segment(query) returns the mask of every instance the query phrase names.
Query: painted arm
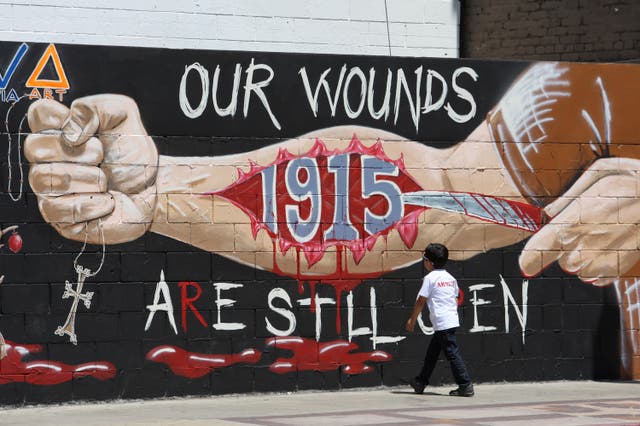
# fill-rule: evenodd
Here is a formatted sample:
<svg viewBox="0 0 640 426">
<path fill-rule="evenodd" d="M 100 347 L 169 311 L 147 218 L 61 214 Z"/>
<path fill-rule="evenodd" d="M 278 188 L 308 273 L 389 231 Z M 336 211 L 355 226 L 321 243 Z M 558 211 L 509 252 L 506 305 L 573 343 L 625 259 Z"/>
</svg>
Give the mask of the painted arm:
<svg viewBox="0 0 640 426">
<path fill-rule="evenodd" d="M 75 100 L 70 108 L 49 99 L 31 104 L 28 117 L 32 132 L 25 144 L 25 154 L 32 165 L 29 180 L 37 196 L 42 215 L 61 235 L 74 240 L 108 244 L 132 241 L 149 230 L 222 255 L 243 263 L 296 276 L 320 277 L 349 270 L 349 274 L 366 276 L 392 270 L 414 262 L 417 257 L 411 250 L 435 241 L 447 244 L 454 259 L 462 259 L 487 250 L 520 241 L 529 234 L 524 231 L 501 227 L 453 212 L 425 208 L 416 218 L 415 234 L 409 244 L 398 227 L 386 232 L 383 238 L 374 234 L 371 243 L 358 259 L 348 250 L 329 244 L 312 247 L 321 252 L 320 259 L 305 260 L 299 250 L 282 250 L 283 239 L 263 227 L 258 228 L 245 208 L 219 193 L 241 181 L 241 177 L 274 164 L 283 152 L 294 158 L 316 159 L 319 140 L 327 153 L 346 152 L 354 136 L 361 142 L 361 151 L 370 151 L 378 142 L 380 150 L 374 155 L 388 159 L 382 165 L 402 164 L 401 171 L 419 189 L 438 191 L 477 192 L 522 201 L 521 197 L 504 172 L 484 122 L 465 142 L 448 149 L 440 150 L 379 130 L 356 126 L 343 126 L 324 129 L 251 152 L 217 157 L 171 157 L 158 155 L 155 145 L 142 124 L 137 106 L 131 98 L 118 95 L 99 95 Z M 486 232 L 487 227 L 500 227 L 500 232 Z M 356 153 L 362 162 L 366 152 Z"/>
<path fill-rule="evenodd" d="M 429 208 L 418 215 L 415 241 L 409 247 L 398 230 L 391 231 L 383 238 L 378 238 L 357 262 L 349 252 L 342 253 L 333 246 L 320 249 L 325 250 L 321 260 L 311 266 L 296 249 L 283 253 L 274 242 L 274 236 L 261 227 L 254 236 L 251 229 L 256 225 L 241 207 L 220 195 L 206 195 L 232 186 L 239 180 L 239 172 L 251 173 L 250 161 L 254 161 L 254 168 L 269 167 L 284 150 L 297 156 L 310 157 L 317 139 L 321 140 L 329 151 L 342 151 L 348 148 L 354 134 L 368 148 L 380 140 L 384 153 L 393 160 L 403 158 L 406 173 L 423 189 L 491 194 L 521 201 L 514 188 L 506 184 L 492 145 L 478 135 L 477 143 L 464 143 L 464 149 L 457 148 L 440 150 L 407 140 L 397 135 L 369 128 L 354 126 L 342 126 L 322 130 L 251 152 L 220 157 L 161 157 L 157 183 L 158 198 L 154 217 L 150 230 L 225 256 L 249 265 L 257 265 L 269 270 L 277 269 L 287 274 L 324 275 L 336 272 L 336 265 L 342 262 L 351 274 L 390 271 L 414 262 L 420 257 L 412 250 L 420 249 L 430 242 L 441 242 L 447 244 L 454 259 L 463 259 L 492 248 L 513 244 L 529 235 L 525 231 L 502 227 L 456 213 Z M 486 230 L 492 227 L 501 228 L 492 234 Z"/>
</svg>

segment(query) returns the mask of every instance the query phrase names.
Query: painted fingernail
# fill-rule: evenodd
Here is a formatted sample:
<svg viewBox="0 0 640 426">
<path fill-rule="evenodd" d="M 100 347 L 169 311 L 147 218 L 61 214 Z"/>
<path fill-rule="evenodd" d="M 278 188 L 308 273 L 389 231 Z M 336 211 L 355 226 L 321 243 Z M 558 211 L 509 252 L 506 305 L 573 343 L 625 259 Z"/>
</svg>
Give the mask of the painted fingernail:
<svg viewBox="0 0 640 426">
<path fill-rule="evenodd" d="M 66 143 L 72 146 L 77 145 L 81 137 L 82 133 L 82 129 L 79 125 L 69 118 L 65 122 L 62 127 L 62 136 Z"/>
</svg>

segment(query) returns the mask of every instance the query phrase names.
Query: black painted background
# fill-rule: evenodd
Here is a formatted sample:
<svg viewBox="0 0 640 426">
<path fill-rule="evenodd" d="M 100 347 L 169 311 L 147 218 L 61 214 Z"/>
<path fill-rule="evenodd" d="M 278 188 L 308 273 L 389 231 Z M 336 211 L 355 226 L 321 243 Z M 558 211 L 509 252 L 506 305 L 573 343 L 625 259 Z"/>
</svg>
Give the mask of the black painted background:
<svg viewBox="0 0 640 426">
<path fill-rule="evenodd" d="M 108 382 L 86 377 L 50 387 L 12 383 L 0 385 L 0 404 L 18 404 L 91 399 L 148 398 L 171 395 L 208 394 L 323 389 L 400 384 L 418 371 L 428 338 L 416 332 L 397 344 L 382 344 L 378 348 L 394 356 L 392 361 L 382 364 L 373 363 L 374 373 L 350 376 L 339 371 L 274 374 L 267 369 L 274 358 L 287 355 L 266 346 L 265 314 L 277 324 L 278 315 L 268 314 L 267 293 L 276 286 L 284 288 L 294 300 L 311 295 L 308 286 L 299 294 L 297 281 L 248 267 L 150 232 L 135 242 L 107 247 L 105 264 L 99 275 L 86 281 L 85 290 L 96 292 L 90 309 L 79 306 L 76 325 L 79 343 L 76 347 L 53 333 L 69 313 L 70 299 L 61 299 L 65 280 L 75 281 L 72 262 L 82 245 L 63 239 L 42 220 L 26 179 L 29 167 L 23 164 L 25 196 L 15 203 L 8 196 L 8 149 L 0 149 L 0 226 L 18 225 L 25 244 L 18 255 L 3 247 L 0 252 L 0 273 L 6 276 L 0 288 L 0 331 L 10 342 L 43 344 L 43 351 L 23 360 L 49 359 L 74 364 L 102 360 L 116 364 L 117 376 Z M 350 123 L 379 127 L 434 146 L 447 146 L 463 139 L 480 122 L 527 63 L 438 59 L 176 50 L 90 46 L 56 45 L 71 87 L 64 99 L 65 105 L 82 96 L 101 93 L 124 93 L 136 100 L 148 132 L 153 136 L 161 154 L 183 156 L 218 155 L 248 151 L 319 128 Z M 493 304 L 478 307 L 481 325 L 496 325 L 497 331 L 471 334 L 473 307 L 467 299 L 461 310 L 463 324 L 459 339 L 463 354 L 475 382 L 616 377 L 618 369 L 618 310 L 612 290 L 588 286 L 552 267 L 530 281 L 527 331 L 525 344 L 513 309 L 509 307 L 511 330 L 506 334 L 499 276 L 503 276 L 517 301 L 521 300 L 522 277 L 516 263 L 522 244 L 480 255 L 465 262 L 452 262 L 449 268 L 466 291 L 470 285 L 488 283 L 496 285 L 479 295 Z M 316 119 L 309 108 L 297 70 L 305 66 L 312 82 L 329 66 L 334 80 L 342 65 L 360 67 L 365 73 L 374 66 L 380 82 L 389 70 L 403 69 L 411 82 L 417 66 L 433 69 L 448 78 L 456 67 L 470 66 L 480 75 L 476 83 L 467 80 L 465 87 L 472 92 L 479 107 L 475 119 L 465 125 L 455 124 L 443 110 L 422 116 L 417 134 L 405 103 L 397 124 L 369 119 L 350 120 L 340 107 L 332 119 L 326 101 Z M 216 116 L 209 101 L 205 115 L 192 121 L 178 109 L 178 87 L 185 67 L 197 61 L 213 73 L 216 65 L 222 66 L 222 80 L 230 88 L 231 74 L 237 62 L 245 69 L 251 60 L 271 66 L 276 74 L 267 90 L 270 104 L 283 129 L 277 131 L 254 96 L 247 120 L 242 117 L 242 94 L 235 118 Z M 176 337 L 161 312 L 146 333 L 144 327 L 161 268 L 165 273 L 177 311 L 180 307 L 179 281 L 197 281 L 204 291 L 196 305 L 210 326 L 216 317 L 214 282 L 238 282 L 245 286 L 225 293 L 237 303 L 223 311 L 224 321 L 243 321 L 248 327 L 242 331 L 224 332 L 204 327 L 189 313 L 187 334 L 182 331 L 179 311 L 175 315 L 179 332 Z M 356 326 L 369 326 L 369 287 L 377 288 L 379 335 L 400 335 L 423 275 L 422 265 L 416 265 L 361 284 L 354 292 Z M 258 364 L 239 364 L 193 380 L 174 375 L 162 365 L 144 360 L 147 351 L 164 343 L 203 353 L 236 353 L 252 347 L 265 352 Z M 30 43 L 28 52 L 9 84 L 21 94 L 26 90 L 23 84 L 47 45 Z M 17 129 L 30 101 L 24 99 L 13 108 L 8 123 L 12 141 L 13 193 L 17 192 L 18 173 Z M 336 336 L 333 309 L 323 306 L 323 340 L 346 339 L 346 294 L 342 294 L 342 336 Z M 298 325 L 294 335 L 314 338 L 314 314 L 304 307 L 296 307 Z M 0 69 L 4 72 L 20 43 L 0 43 Z M 452 382 L 448 368 L 442 360 L 433 377 L 433 384 Z M 99 260 L 99 248 L 91 246 L 83 262 L 95 265 Z M 320 284 L 316 289 L 321 296 L 335 297 L 332 287 Z M 354 338 L 362 351 L 372 351 L 369 338 Z M 0 147 L 9 148 L 7 130 L 2 130 Z M 3 103 L 0 108 L 3 117 L 10 104 Z"/>
</svg>

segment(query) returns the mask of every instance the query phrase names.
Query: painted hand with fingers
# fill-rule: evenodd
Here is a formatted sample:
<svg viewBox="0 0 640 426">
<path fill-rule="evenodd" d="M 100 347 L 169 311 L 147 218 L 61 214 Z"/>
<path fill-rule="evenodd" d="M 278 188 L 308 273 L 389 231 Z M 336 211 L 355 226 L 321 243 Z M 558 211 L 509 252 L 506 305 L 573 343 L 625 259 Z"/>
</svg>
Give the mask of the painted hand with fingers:
<svg viewBox="0 0 640 426">
<path fill-rule="evenodd" d="M 640 74 L 632 67 L 620 65 L 549 63 L 534 64 L 515 81 L 496 107 L 488 114 L 487 123 L 503 164 L 514 184 L 531 205 L 543 209 L 551 219 L 530 237 L 518 261 L 525 276 L 535 276 L 555 260 L 561 268 L 586 282 L 601 286 L 611 284 L 620 304 L 620 333 L 621 375 L 627 378 L 640 378 L 640 336 L 637 325 L 640 320 L 640 194 L 638 185 L 640 178 L 640 143 L 636 110 L 640 105 L 637 89 L 640 85 Z"/>
<path fill-rule="evenodd" d="M 598 160 L 582 174 L 566 193 L 544 209 L 552 219 L 529 239 L 520 257 L 520 265 L 524 274 L 528 276 L 536 275 L 552 262 L 557 261 L 560 267 L 569 273 L 577 275 L 581 280 L 599 286 L 610 285 L 614 287 L 620 307 L 620 331 L 621 375 L 626 378 L 640 378 L 640 335 L 636 327 L 640 319 L 640 252 L 639 248 L 640 222 L 640 200 L 638 196 L 640 160 L 624 158 L 606 158 Z"/>
<path fill-rule="evenodd" d="M 640 250 L 638 250 L 638 237 L 640 229 L 640 199 L 637 194 L 639 181 L 637 173 L 640 169 L 640 160 L 605 158 L 596 161 L 590 168 L 586 170 L 567 192 L 546 207 L 545 211 L 551 219 L 548 223 L 529 239 L 520 257 L 520 266 L 525 276 L 535 276 L 555 260 L 568 273 L 577 275 L 581 280 L 598 285 L 608 285 L 620 277 L 627 276 L 640 260 Z"/>
<path fill-rule="evenodd" d="M 107 94 L 76 99 L 69 108 L 53 100 L 40 100 L 30 105 L 28 119 L 32 134 L 27 137 L 24 150 L 30 165 L 29 182 L 37 197 L 41 215 L 63 236 L 73 240 L 94 243 L 120 243 L 134 240 L 144 234 L 150 227 L 156 202 L 157 149 L 142 124 L 137 106 L 133 100 L 125 96 Z"/>
</svg>

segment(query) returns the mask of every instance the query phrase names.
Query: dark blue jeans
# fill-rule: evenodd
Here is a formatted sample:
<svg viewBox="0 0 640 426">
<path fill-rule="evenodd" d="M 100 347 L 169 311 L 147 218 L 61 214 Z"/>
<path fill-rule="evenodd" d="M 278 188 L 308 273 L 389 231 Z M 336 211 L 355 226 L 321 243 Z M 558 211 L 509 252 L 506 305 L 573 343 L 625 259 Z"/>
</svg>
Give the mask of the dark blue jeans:
<svg viewBox="0 0 640 426">
<path fill-rule="evenodd" d="M 465 387 L 471 384 L 471 381 L 462 358 L 459 351 L 456 339 L 455 332 L 457 328 L 453 328 L 445 330 L 435 331 L 432 337 L 427 350 L 423 367 L 420 373 L 416 378 L 427 385 L 441 352 L 444 352 L 447 359 L 450 363 L 451 369 L 456 383 L 461 387 Z"/>
</svg>

